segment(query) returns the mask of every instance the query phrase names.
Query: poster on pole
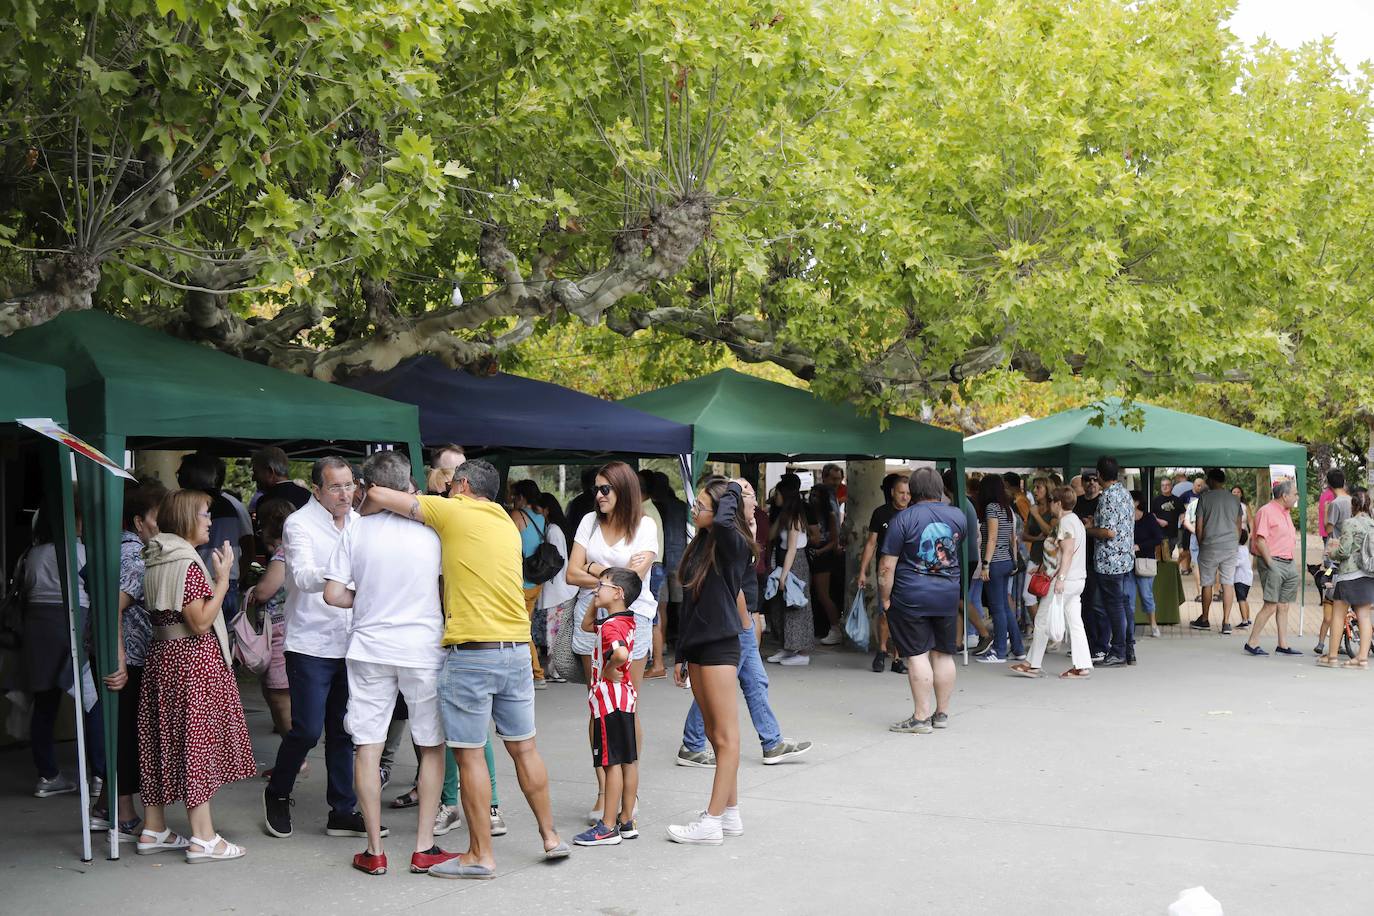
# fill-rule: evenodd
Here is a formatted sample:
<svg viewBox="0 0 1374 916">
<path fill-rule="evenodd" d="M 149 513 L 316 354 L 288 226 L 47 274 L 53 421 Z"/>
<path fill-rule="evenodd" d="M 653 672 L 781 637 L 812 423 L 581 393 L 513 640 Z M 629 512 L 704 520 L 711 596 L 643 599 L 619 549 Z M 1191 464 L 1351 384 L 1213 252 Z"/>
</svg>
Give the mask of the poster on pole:
<svg viewBox="0 0 1374 916">
<path fill-rule="evenodd" d="M 1296 466 L 1289 464 L 1273 464 L 1269 465 L 1271 483 L 1271 487 L 1283 482 L 1291 481 L 1296 484 Z"/>
<path fill-rule="evenodd" d="M 137 479 L 97 449 L 69 432 L 49 418 L 17 418 L 16 422 L 68 447 L 75 453 L 95 462 L 116 475 L 132 480 Z"/>
</svg>

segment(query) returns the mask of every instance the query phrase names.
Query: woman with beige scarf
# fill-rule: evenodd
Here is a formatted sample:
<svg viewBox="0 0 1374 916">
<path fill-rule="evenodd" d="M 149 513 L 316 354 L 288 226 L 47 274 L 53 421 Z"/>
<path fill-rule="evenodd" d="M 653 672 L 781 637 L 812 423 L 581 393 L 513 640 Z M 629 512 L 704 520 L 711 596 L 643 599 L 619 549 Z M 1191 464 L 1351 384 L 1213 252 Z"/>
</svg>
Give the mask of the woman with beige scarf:
<svg viewBox="0 0 1374 916">
<path fill-rule="evenodd" d="M 195 548 L 209 542 L 210 499 L 203 491 L 183 490 L 168 494 L 157 511 L 160 533 L 145 547 L 145 604 L 153 626 L 153 639 L 147 656 L 139 712 L 140 782 L 146 821 L 136 849 L 140 855 L 183 850 L 188 863 L 197 864 L 241 858 L 246 850 L 223 839 L 214 829 L 209 801 L 221 785 L 255 776 L 256 767 L 240 698 L 230 664 L 229 646 L 222 608 L 235 555 L 228 541 L 213 552 L 214 578 L 213 585 Z M 192 831 L 189 841 L 166 827 L 165 805 L 184 799 Z"/>
</svg>

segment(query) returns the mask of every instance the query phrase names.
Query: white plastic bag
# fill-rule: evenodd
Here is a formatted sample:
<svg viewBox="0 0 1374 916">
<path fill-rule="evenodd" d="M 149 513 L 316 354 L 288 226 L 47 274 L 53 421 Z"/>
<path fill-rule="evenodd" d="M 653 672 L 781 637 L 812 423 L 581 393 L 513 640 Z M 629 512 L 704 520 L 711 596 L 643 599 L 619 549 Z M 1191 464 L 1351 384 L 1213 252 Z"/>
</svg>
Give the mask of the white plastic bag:
<svg viewBox="0 0 1374 916">
<path fill-rule="evenodd" d="M 1219 901 L 1211 895 L 1203 887 L 1199 886 L 1182 891 L 1176 901 L 1170 905 L 1167 911 L 1168 916 L 1223 916 L 1223 910 Z"/>
<path fill-rule="evenodd" d="M 864 592 L 860 589 L 856 594 L 845 625 L 845 632 L 849 639 L 862 651 L 867 651 L 870 638 L 870 628 Z"/>
<path fill-rule="evenodd" d="M 1066 615 L 1064 605 L 1063 595 L 1056 592 L 1052 589 L 1047 598 L 1048 605 L 1039 614 L 1045 616 L 1045 624 L 1048 628 L 1048 634 L 1050 642 L 1061 643 L 1066 637 Z"/>
</svg>

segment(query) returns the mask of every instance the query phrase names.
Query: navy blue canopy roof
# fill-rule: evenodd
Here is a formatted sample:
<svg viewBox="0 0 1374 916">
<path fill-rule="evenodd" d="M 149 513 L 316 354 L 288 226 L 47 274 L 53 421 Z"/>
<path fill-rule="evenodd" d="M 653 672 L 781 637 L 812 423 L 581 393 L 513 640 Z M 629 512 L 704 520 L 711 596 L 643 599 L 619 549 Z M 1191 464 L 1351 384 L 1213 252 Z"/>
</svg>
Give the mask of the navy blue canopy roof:
<svg viewBox="0 0 1374 916">
<path fill-rule="evenodd" d="M 692 452 L 691 427 L 551 383 L 500 373 L 485 378 L 449 368 L 433 356 L 418 356 L 405 361 L 389 371 L 362 376 L 344 383 L 352 388 L 418 406 L 422 441 L 427 447 L 456 442 L 472 453 L 518 451 L 542 457 L 593 455 L 678 455 Z"/>
</svg>

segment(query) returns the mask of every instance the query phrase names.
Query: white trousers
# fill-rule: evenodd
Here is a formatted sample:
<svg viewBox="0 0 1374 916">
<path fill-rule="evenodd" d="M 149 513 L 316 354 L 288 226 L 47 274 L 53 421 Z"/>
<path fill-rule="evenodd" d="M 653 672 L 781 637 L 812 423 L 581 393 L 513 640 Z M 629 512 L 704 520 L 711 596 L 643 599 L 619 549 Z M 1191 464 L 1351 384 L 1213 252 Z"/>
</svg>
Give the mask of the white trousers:
<svg viewBox="0 0 1374 916">
<path fill-rule="evenodd" d="M 1028 662 L 1031 667 L 1037 669 L 1041 667 L 1049 639 L 1049 617 L 1052 601 L 1063 601 L 1067 632 L 1070 642 L 1073 668 L 1092 669 L 1091 654 L 1082 620 L 1081 598 L 1085 585 L 1085 580 L 1068 580 L 1063 583 L 1063 593 L 1057 593 L 1053 587 L 1045 599 L 1041 599 L 1041 607 L 1037 613 L 1033 640 Z"/>
</svg>

